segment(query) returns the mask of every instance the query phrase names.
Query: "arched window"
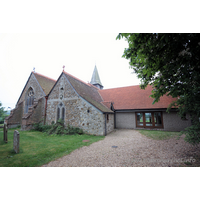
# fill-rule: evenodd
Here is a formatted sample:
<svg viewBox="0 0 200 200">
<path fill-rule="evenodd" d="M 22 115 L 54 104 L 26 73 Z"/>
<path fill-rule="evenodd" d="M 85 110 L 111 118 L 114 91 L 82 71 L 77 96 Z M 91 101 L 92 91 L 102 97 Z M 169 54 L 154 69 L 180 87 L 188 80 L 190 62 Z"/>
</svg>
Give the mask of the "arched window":
<svg viewBox="0 0 200 200">
<path fill-rule="evenodd" d="M 61 119 L 64 120 L 65 118 L 65 108 L 63 103 L 61 101 L 58 105 L 57 110 L 57 120 Z"/>
<path fill-rule="evenodd" d="M 32 88 L 29 88 L 28 93 L 27 91 L 26 102 L 25 109 L 25 113 L 28 113 L 29 106 L 30 107 L 33 105 L 34 101 L 34 92 Z"/>
</svg>

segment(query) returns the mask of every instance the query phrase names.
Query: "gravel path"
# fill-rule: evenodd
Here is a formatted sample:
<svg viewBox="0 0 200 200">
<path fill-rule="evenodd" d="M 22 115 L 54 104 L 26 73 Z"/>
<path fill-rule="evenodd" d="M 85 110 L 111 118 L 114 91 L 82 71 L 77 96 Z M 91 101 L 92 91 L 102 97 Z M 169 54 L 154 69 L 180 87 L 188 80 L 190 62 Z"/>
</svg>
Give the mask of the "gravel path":
<svg viewBox="0 0 200 200">
<path fill-rule="evenodd" d="M 68 155 L 51 162 L 41 167 L 132 167 L 137 166 L 141 167 L 146 166 L 155 166 L 159 167 L 164 166 L 164 167 L 173 166 L 179 166 L 185 164 L 183 163 L 188 161 L 195 162 L 194 157 L 192 160 L 190 156 L 196 153 L 200 153 L 200 145 L 195 147 L 185 142 L 183 136 L 179 139 L 173 138 L 166 140 L 159 140 L 159 141 L 150 139 L 142 135 L 136 130 L 117 130 L 105 136 L 105 139 L 92 144 L 89 146 L 85 146 L 81 148 L 74 151 Z M 113 146 L 117 146 L 117 148 L 113 148 Z"/>
</svg>

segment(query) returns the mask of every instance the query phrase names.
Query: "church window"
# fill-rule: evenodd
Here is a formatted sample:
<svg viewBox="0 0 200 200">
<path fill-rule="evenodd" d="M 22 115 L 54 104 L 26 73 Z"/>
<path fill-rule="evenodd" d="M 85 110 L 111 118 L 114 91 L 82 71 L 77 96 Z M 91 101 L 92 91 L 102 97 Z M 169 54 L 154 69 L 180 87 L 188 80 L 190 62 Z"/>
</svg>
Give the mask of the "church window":
<svg viewBox="0 0 200 200">
<path fill-rule="evenodd" d="M 57 111 L 57 120 L 61 119 L 64 120 L 65 118 L 65 108 L 63 103 L 62 102 L 58 104 Z"/>
<path fill-rule="evenodd" d="M 27 93 L 25 105 L 25 113 L 29 113 L 28 112 L 29 107 L 33 106 L 34 102 L 34 92 L 32 88 L 30 88 Z"/>
<path fill-rule="evenodd" d="M 57 110 L 57 120 L 61 119 L 60 118 L 60 107 L 58 107 Z"/>
<path fill-rule="evenodd" d="M 62 120 L 64 120 L 65 116 L 65 108 L 63 106 L 62 111 Z"/>
</svg>

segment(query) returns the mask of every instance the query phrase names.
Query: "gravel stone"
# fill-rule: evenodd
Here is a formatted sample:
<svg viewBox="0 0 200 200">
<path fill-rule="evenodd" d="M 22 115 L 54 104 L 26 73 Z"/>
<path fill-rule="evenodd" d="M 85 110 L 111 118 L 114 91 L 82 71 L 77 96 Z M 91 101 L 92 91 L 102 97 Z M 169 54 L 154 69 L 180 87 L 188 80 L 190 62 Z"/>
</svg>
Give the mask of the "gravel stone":
<svg viewBox="0 0 200 200">
<path fill-rule="evenodd" d="M 105 139 L 92 144 L 89 146 L 85 146 L 70 153 L 70 154 L 42 166 L 43 167 L 173 167 L 182 165 L 185 162 L 195 162 L 195 159 L 190 155 L 199 154 L 200 152 L 200 145 L 194 146 L 185 142 L 183 134 L 180 138 L 181 139 L 173 138 L 166 140 L 156 140 L 150 139 L 144 136 L 135 130 L 128 130 L 118 129 L 111 133 L 106 136 Z M 112 148 L 113 146 L 117 146 L 117 148 Z"/>
</svg>

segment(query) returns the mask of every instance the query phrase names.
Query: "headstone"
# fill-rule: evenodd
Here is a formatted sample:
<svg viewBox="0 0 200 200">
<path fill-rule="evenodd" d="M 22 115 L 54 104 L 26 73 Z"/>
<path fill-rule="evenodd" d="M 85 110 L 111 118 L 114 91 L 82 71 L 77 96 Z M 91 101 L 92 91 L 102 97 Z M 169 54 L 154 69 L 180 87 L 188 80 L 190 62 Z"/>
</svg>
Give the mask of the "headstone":
<svg viewBox="0 0 200 200">
<path fill-rule="evenodd" d="M 20 135 L 18 131 L 16 130 L 14 131 L 13 144 L 13 148 L 16 153 L 19 153 L 19 143 Z"/>
<path fill-rule="evenodd" d="M 8 124 L 4 123 L 4 142 L 8 143 L 6 142 L 8 142 L 7 139 L 7 125 Z"/>
</svg>

